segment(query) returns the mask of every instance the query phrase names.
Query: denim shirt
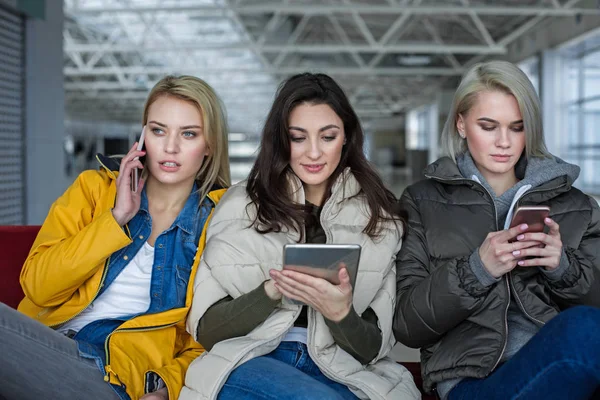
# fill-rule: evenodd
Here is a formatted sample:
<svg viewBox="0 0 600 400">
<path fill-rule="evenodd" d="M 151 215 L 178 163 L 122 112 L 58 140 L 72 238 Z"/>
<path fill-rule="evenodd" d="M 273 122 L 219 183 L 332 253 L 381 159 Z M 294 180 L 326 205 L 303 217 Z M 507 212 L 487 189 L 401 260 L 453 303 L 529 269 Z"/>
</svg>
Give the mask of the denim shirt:
<svg viewBox="0 0 600 400">
<path fill-rule="evenodd" d="M 155 251 L 151 277 L 150 296 L 151 300 L 149 308 L 144 314 L 157 313 L 185 306 L 187 288 L 193 262 L 204 225 L 214 205 L 207 196 L 199 208 L 199 190 L 195 184 L 191 193 L 183 208 L 169 229 L 161 233 L 157 238 L 154 245 Z M 131 237 L 132 243 L 111 255 L 98 296 L 104 292 L 142 247 L 151 233 L 152 219 L 148 210 L 148 200 L 145 189 L 141 192 L 141 206 L 137 213 L 127 225 Z M 107 319 L 95 321 L 85 326 L 73 337 L 77 342 L 81 356 L 93 359 L 103 373 L 108 349 L 108 336 L 124 322 L 134 317 L 133 315 L 119 319 Z M 122 399 L 129 399 L 123 387 L 113 386 Z"/>
</svg>

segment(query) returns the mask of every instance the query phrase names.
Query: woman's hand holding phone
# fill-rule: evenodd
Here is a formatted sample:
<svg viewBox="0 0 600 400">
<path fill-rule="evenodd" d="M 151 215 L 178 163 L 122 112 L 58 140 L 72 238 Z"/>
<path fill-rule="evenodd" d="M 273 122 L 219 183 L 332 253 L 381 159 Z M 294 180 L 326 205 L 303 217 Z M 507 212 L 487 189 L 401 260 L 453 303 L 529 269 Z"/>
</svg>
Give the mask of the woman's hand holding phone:
<svg viewBox="0 0 600 400">
<path fill-rule="evenodd" d="M 351 310 L 352 304 L 352 286 L 350 282 L 350 277 L 345 266 L 338 270 L 339 285 L 335 285 L 324 279 L 316 277 L 296 271 L 286 270 L 279 271 L 274 269 L 270 270 L 270 275 L 274 282 L 275 287 L 285 296 L 291 299 L 300 301 L 310 306 L 319 312 L 326 318 L 334 322 L 338 322 L 345 318 Z"/>
<path fill-rule="evenodd" d="M 111 212 L 119 225 L 123 226 L 132 219 L 138 211 L 141 203 L 141 192 L 145 182 L 141 178 L 138 184 L 138 189 L 135 193 L 131 189 L 131 171 L 135 168 L 143 169 L 143 165 L 138 157 L 145 155 L 145 151 L 137 149 L 137 141 L 127 154 L 121 161 L 119 172 L 116 182 L 117 190 L 115 205 Z"/>
<path fill-rule="evenodd" d="M 521 254 L 525 249 L 539 245 L 538 241 L 529 238 L 510 242 L 513 238 L 523 236 L 523 232 L 527 232 L 528 224 L 522 224 L 506 230 L 489 233 L 479 249 L 479 255 L 483 264 L 486 269 L 493 277 L 498 278 L 515 268 L 519 259 L 523 257 Z"/>
<path fill-rule="evenodd" d="M 563 246 L 559 228 L 559 224 L 550 218 L 545 218 L 544 223 L 549 229 L 549 233 L 539 232 L 526 232 L 521 234 L 516 237 L 518 243 L 525 243 L 536 242 L 543 245 L 524 248 L 514 252 L 518 258 L 531 257 L 531 258 L 519 260 L 518 265 L 523 267 L 538 266 L 544 267 L 549 270 L 556 269 L 559 265 L 562 254 L 562 250 Z"/>
</svg>

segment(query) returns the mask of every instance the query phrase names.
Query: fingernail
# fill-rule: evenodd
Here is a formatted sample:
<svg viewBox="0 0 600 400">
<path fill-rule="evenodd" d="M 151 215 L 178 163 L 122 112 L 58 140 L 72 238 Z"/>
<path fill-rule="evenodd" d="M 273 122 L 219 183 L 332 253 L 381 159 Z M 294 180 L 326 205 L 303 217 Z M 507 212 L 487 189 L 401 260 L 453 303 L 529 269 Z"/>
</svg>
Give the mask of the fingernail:
<svg viewBox="0 0 600 400">
<path fill-rule="evenodd" d="M 518 250 L 512 252 L 513 256 L 518 256 L 521 252 Z"/>
<path fill-rule="evenodd" d="M 526 230 L 528 227 L 528 225 L 526 224 L 522 224 L 520 227 L 521 230 Z"/>
<path fill-rule="evenodd" d="M 518 265 L 522 265 L 520 266 L 524 265 L 524 261 L 520 261 L 519 260 Z"/>
<path fill-rule="evenodd" d="M 521 234 L 522 235 L 519 235 L 517 236 L 517 240 L 523 240 L 525 236 Z"/>
<path fill-rule="evenodd" d="M 553 221 L 549 218 L 545 218 L 545 222 L 547 223 L 551 223 Z"/>
</svg>

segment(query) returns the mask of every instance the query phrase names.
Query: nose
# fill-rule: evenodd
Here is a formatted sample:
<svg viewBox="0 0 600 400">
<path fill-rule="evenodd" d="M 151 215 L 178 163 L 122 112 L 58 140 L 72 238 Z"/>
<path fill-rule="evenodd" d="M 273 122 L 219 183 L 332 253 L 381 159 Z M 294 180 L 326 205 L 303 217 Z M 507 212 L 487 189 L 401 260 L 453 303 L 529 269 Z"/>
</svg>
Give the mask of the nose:
<svg viewBox="0 0 600 400">
<path fill-rule="evenodd" d="M 500 128 L 496 138 L 496 146 L 502 148 L 509 148 L 511 144 L 510 137 L 510 133 L 508 128 Z"/>
<path fill-rule="evenodd" d="M 165 146 L 164 148 L 165 152 L 170 154 L 177 153 L 179 150 L 179 137 L 180 136 L 175 133 L 171 132 L 166 135 L 166 136 L 164 144 Z"/>
<path fill-rule="evenodd" d="M 322 153 L 322 151 L 320 147 L 320 143 L 318 139 L 311 139 L 310 142 L 310 147 L 308 150 L 307 155 L 309 159 L 313 160 L 317 160 L 321 157 Z"/>
</svg>

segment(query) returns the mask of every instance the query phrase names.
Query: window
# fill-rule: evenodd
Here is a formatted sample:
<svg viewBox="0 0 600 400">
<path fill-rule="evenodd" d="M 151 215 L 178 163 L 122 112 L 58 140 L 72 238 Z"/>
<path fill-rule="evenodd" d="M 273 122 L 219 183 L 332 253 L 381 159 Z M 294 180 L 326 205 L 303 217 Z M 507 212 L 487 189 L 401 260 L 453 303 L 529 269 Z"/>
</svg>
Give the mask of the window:
<svg viewBox="0 0 600 400">
<path fill-rule="evenodd" d="M 590 194 L 600 194 L 600 133 L 598 127 L 600 127 L 600 33 L 562 50 L 563 64 L 563 80 L 562 91 L 564 99 L 563 134 L 561 155 L 566 161 L 574 163 L 581 167 L 581 173 L 576 185 Z"/>
<path fill-rule="evenodd" d="M 412 110 L 407 113 L 407 149 L 414 150 L 427 150 L 429 146 L 430 118 L 431 106 L 424 106 L 418 109 Z"/>
</svg>

